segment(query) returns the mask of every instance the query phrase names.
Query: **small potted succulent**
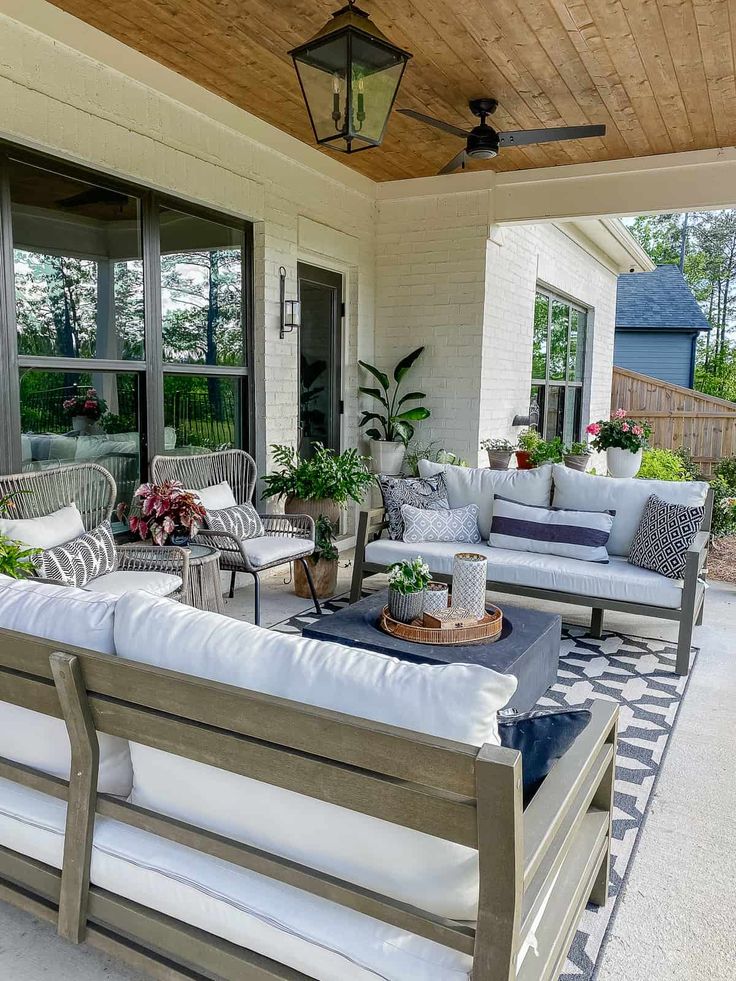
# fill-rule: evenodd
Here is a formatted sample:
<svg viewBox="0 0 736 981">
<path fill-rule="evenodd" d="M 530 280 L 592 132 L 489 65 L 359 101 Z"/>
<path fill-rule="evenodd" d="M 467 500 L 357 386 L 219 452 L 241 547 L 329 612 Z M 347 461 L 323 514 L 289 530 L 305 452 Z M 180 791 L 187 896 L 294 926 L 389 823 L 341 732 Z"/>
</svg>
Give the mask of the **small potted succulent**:
<svg viewBox="0 0 736 981">
<path fill-rule="evenodd" d="M 425 591 L 431 579 L 431 574 L 428 566 L 418 555 L 415 559 L 402 561 L 391 566 L 388 571 L 389 591 L 389 614 L 395 620 L 405 623 L 409 623 L 421 616 L 423 612 Z"/>
<path fill-rule="evenodd" d="M 480 446 L 487 451 L 490 469 L 495 470 L 507 470 L 513 453 L 515 448 L 511 442 L 503 438 L 492 438 L 481 441 Z"/>
<path fill-rule="evenodd" d="M 96 389 L 89 387 L 83 395 L 79 393 L 63 401 L 62 406 L 64 412 L 71 420 L 73 432 L 83 433 L 87 432 L 91 424 L 96 423 L 107 410 L 107 402 L 97 394 Z"/>
<path fill-rule="evenodd" d="M 135 491 L 128 519 L 129 530 L 144 540 L 150 539 L 157 545 L 161 546 L 169 542 L 173 545 L 184 547 L 198 534 L 207 513 L 195 492 L 185 490 L 180 481 L 172 480 L 159 485 L 144 483 Z M 117 509 L 118 518 L 122 521 L 127 506 L 120 504 Z"/>
<path fill-rule="evenodd" d="M 553 439 L 548 441 L 541 439 L 537 441 L 530 453 L 531 460 L 533 467 L 538 467 L 547 464 L 562 463 L 564 451 L 562 439 L 558 436 Z"/>
<path fill-rule="evenodd" d="M 586 442 L 574 442 L 564 448 L 563 460 L 567 467 L 578 471 L 585 472 L 591 457 L 590 451 Z"/>
<path fill-rule="evenodd" d="M 280 468 L 262 478 L 265 488 L 261 498 L 284 498 L 284 511 L 288 514 L 310 514 L 316 522 L 323 515 L 334 525 L 338 524 L 342 510 L 352 501 L 361 505 L 367 489 L 375 479 L 367 468 L 368 459 L 360 456 L 355 448 L 338 453 L 315 442 L 311 457 L 300 457 L 295 448 L 276 444 L 272 448 L 274 462 Z"/>
<path fill-rule="evenodd" d="M 334 543 L 336 527 L 325 515 L 320 515 L 315 522 L 315 551 L 306 559 L 310 563 L 313 582 L 318 598 L 325 599 L 334 596 L 337 588 L 338 558 L 338 551 Z M 307 599 L 311 598 L 308 582 L 302 564 L 294 562 L 294 591 L 297 596 Z"/>
<path fill-rule="evenodd" d="M 365 434 L 370 440 L 370 448 L 374 471 L 380 474 L 397 475 L 401 472 L 407 445 L 414 435 L 415 429 L 413 423 L 427 419 L 431 411 L 422 406 L 406 407 L 405 403 L 425 399 L 427 394 L 417 391 L 410 392 L 399 397 L 402 382 L 425 348 L 421 346 L 402 359 L 395 367 L 393 373 L 394 388 L 391 393 L 391 381 L 386 373 L 366 362 L 358 361 L 359 365 L 376 379 L 380 387 L 359 387 L 360 394 L 371 398 L 378 403 L 376 411 L 363 410 L 360 427 L 374 421 L 382 428 L 371 427 Z"/>
<path fill-rule="evenodd" d="M 608 420 L 600 420 L 589 425 L 586 429 L 587 434 L 593 437 L 591 444 L 596 451 L 606 451 L 608 472 L 611 477 L 635 477 L 641 466 L 643 451 L 647 446 L 651 431 L 649 422 L 630 419 L 623 408 L 619 408 Z"/>
<path fill-rule="evenodd" d="M 518 437 L 516 455 L 518 469 L 523 470 L 532 469 L 534 465 L 531 454 L 537 444 L 543 440 L 536 429 L 530 427 L 521 431 Z"/>
</svg>

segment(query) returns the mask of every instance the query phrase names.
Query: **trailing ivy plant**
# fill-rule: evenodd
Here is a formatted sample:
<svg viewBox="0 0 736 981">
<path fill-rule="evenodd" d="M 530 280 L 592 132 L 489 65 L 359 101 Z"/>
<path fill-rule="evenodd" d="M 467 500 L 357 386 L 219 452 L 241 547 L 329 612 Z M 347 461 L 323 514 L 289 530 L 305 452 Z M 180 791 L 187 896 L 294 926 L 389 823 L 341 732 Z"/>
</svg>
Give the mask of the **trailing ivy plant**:
<svg viewBox="0 0 736 981">
<path fill-rule="evenodd" d="M 371 439 L 381 441 L 402 442 L 406 446 L 414 435 L 415 429 L 413 423 L 427 419 L 430 415 L 430 410 L 423 406 L 401 409 L 407 402 L 416 401 L 426 398 L 426 393 L 413 391 L 399 397 L 402 382 L 425 348 L 420 347 L 403 358 L 394 368 L 393 379 L 395 386 L 392 393 L 389 376 L 376 367 L 364 361 L 357 362 L 378 381 L 380 387 L 360 387 L 359 391 L 379 402 L 383 410 L 375 411 L 363 411 L 360 426 L 362 427 L 373 421 L 379 422 L 381 429 L 374 427 L 365 431 L 365 435 Z"/>
<path fill-rule="evenodd" d="M 367 460 L 359 455 L 355 448 L 338 453 L 315 442 L 311 458 L 300 457 L 295 448 L 282 445 L 272 445 L 273 458 L 278 470 L 262 478 L 265 485 L 262 497 L 296 497 L 305 500 L 321 500 L 328 499 L 343 507 L 351 500 L 362 503 L 365 492 L 375 479 L 366 466 Z"/>
</svg>

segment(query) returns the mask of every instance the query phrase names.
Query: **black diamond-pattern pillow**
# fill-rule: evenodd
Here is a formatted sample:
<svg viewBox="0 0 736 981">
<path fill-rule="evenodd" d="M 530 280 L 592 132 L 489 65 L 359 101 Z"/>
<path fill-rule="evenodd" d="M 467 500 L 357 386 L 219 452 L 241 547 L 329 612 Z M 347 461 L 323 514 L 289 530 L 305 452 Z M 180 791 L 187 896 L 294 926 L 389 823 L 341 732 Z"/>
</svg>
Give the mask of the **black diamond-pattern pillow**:
<svg viewBox="0 0 736 981">
<path fill-rule="evenodd" d="M 46 550 L 35 557 L 33 562 L 39 577 L 67 586 L 83 587 L 96 578 L 116 571 L 117 561 L 114 538 L 110 521 L 105 521 L 95 529 L 70 541 Z"/>
<path fill-rule="evenodd" d="M 443 474 L 438 474 L 427 478 L 399 477 L 384 475 L 378 475 L 377 479 L 382 493 L 388 524 L 389 537 L 393 540 L 403 540 L 404 524 L 401 509 L 403 505 L 410 505 L 419 509 L 440 510 L 450 509 Z"/>
<path fill-rule="evenodd" d="M 665 502 L 656 495 L 651 495 L 646 504 L 641 521 L 633 540 L 628 560 L 631 564 L 657 572 L 671 579 L 683 579 L 685 571 L 686 554 L 701 527 L 704 514 L 704 507 L 687 506 Z"/>
</svg>

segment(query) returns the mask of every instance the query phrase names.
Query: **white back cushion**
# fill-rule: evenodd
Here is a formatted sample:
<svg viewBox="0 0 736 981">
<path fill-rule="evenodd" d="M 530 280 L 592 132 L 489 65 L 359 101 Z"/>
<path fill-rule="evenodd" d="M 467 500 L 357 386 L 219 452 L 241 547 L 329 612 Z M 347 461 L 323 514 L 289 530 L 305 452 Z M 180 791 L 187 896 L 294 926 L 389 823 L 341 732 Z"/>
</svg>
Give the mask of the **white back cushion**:
<svg viewBox="0 0 736 981">
<path fill-rule="evenodd" d="M 26 580 L 6 580 L 0 580 L 0 628 L 12 630 L 55 641 L 63 652 L 65 644 L 87 648 L 102 653 L 114 654 L 114 617 L 116 601 L 113 597 L 91 593 L 71 587 L 58 586 Z M 68 735 L 63 721 L 0 700 L 0 755 L 28 766 L 68 779 L 70 766 L 70 751 Z M 127 740 L 98 733 L 100 748 L 99 791 L 127 797 L 132 787 L 132 771 Z"/>
<path fill-rule="evenodd" d="M 254 690 L 476 745 L 497 741 L 496 715 L 515 691 L 516 679 L 470 664 L 418 665 L 371 652 L 290 636 L 133 592 L 119 600 L 115 622 L 115 643 L 120 656 Z M 134 777 L 132 802 L 186 820 L 445 916 L 474 919 L 478 897 L 477 851 L 238 775 L 131 743 Z"/>
<path fill-rule="evenodd" d="M 222 481 L 221 483 L 193 491 L 198 495 L 206 511 L 215 510 L 221 510 L 237 506 L 237 502 L 231 487 L 227 481 Z"/>
<path fill-rule="evenodd" d="M 525 471 L 516 469 L 501 471 L 484 468 L 469 468 L 440 464 L 425 460 L 419 460 L 420 476 L 426 477 L 442 472 L 444 475 L 450 509 L 457 509 L 474 503 L 479 509 L 478 524 L 482 540 L 487 541 L 490 535 L 493 512 L 493 497 L 497 495 L 519 503 L 537 506 L 549 506 L 552 486 L 551 467 L 547 466 Z"/>
<path fill-rule="evenodd" d="M 0 534 L 31 547 L 50 548 L 67 542 L 84 534 L 85 530 L 81 515 L 75 502 L 51 514 L 31 519 L 0 519 Z"/>
<path fill-rule="evenodd" d="M 596 476 L 580 472 L 556 463 L 553 468 L 553 506 L 562 508 L 595 511 L 616 510 L 608 544 L 609 554 L 628 556 L 634 536 L 640 523 L 647 500 L 653 493 L 668 503 L 690 506 L 704 506 L 709 486 L 706 482 L 688 481 L 684 482 Z"/>
</svg>

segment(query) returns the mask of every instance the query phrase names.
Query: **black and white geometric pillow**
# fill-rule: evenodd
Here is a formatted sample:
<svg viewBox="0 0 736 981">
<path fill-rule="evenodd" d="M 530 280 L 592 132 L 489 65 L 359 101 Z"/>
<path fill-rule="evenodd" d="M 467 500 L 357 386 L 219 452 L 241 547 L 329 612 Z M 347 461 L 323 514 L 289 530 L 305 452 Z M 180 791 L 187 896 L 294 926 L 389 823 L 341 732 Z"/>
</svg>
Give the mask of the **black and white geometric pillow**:
<svg viewBox="0 0 736 981">
<path fill-rule="evenodd" d="M 667 503 L 655 495 L 650 495 L 631 547 L 628 561 L 632 564 L 656 572 L 673 579 L 683 579 L 685 571 L 686 553 L 701 528 L 705 508 Z"/>
<path fill-rule="evenodd" d="M 217 510 L 208 510 L 206 516 L 207 527 L 211 530 L 228 532 L 243 540 L 262 536 L 265 534 L 261 518 L 250 503 Z"/>
<path fill-rule="evenodd" d="M 105 521 L 94 530 L 53 548 L 45 550 L 34 558 L 33 562 L 39 577 L 67 586 L 83 587 L 96 578 L 116 571 L 117 561 L 114 538 L 110 521 Z"/>
<path fill-rule="evenodd" d="M 403 540 L 404 526 L 401 510 L 403 504 L 426 510 L 444 510 L 450 508 L 443 474 L 438 474 L 427 478 L 401 477 L 378 475 L 377 479 L 382 493 L 388 524 L 389 537 L 393 540 Z"/>
</svg>

